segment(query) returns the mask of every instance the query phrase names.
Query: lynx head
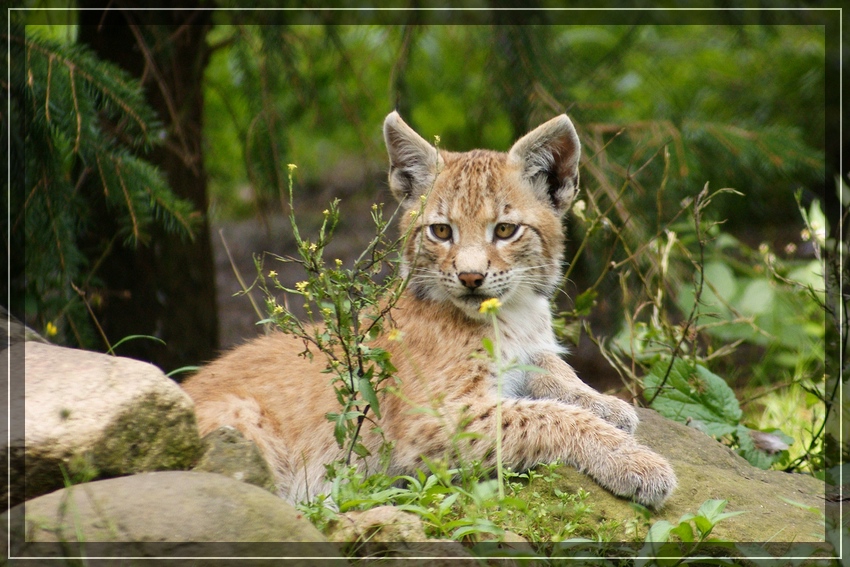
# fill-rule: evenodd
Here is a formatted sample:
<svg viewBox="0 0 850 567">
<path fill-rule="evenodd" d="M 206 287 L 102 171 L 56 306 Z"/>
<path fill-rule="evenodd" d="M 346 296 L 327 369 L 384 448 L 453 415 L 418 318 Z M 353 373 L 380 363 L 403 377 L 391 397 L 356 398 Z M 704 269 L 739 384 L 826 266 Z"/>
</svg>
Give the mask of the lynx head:
<svg viewBox="0 0 850 567">
<path fill-rule="evenodd" d="M 557 116 L 519 139 L 507 153 L 478 150 L 462 153 L 438 151 L 408 126 L 395 111 L 384 121 L 384 136 L 390 159 L 389 187 L 404 209 L 401 231 L 411 230 L 403 255 L 411 292 L 421 299 L 451 303 L 468 316 L 478 318 L 481 301 L 497 297 L 503 305 L 508 306 L 530 296 L 550 296 L 558 284 L 563 249 L 562 216 L 569 208 L 578 190 L 578 169 L 580 145 L 575 129 L 566 115 Z"/>
</svg>

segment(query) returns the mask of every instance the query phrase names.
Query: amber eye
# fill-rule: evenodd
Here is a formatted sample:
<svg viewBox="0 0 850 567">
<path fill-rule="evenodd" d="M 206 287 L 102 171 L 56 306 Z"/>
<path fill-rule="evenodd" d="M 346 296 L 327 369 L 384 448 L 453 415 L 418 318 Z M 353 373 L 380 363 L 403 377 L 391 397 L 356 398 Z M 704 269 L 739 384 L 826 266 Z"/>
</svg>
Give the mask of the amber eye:
<svg viewBox="0 0 850 567">
<path fill-rule="evenodd" d="M 496 225 L 494 235 L 495 233 L 496 238 L 503 239 L 507 239 L 513 236 L 516 232 L 519 226 L 515 224 L 505 223 L 500 223 Z"/>
<path fill-rule="evenodd" d="M 452 230 L 450 226 L 446 224 L 434 224 L 430 226 L 431 234 L 436 238 L 440 240 L 446 241 L 452 238 Z"/>
</svg>

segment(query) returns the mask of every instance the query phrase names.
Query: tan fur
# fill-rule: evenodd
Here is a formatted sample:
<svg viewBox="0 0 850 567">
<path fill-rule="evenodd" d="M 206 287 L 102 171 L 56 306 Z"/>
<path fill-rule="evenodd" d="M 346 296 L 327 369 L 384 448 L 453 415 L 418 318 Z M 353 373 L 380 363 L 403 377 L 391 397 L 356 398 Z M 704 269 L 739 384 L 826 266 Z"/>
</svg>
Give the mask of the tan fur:
<svg viewBox="0 0 850 567">
<path fill-rule="evenodd" d="M 632 434 L 639 421 L 632 407 L 619 399 L 601 394 L 584 384 L 566 362 L 552 332 L 549 300 L 558 283 L 563 250 L 561 218 L 577 193 L 579 142 L 569 118 L 562 114 L 521 138 L 507 154 L 478 150 L 466 153 L 437 152 L 392 112 L 385 120 L 384 132 L 390 158 L 390 188 L 405 208 L 401 229 L 413 231 L 403 254 L 410 283 L 391 315 L 402 339 L 394 342 L 380 336 L 375 343 L 389 351 L 398 370 L 395 387 L 382 397 L 380 426 L 394 446 L 389 474 L 411 473 L 425 458 L 478 459 L 494 466 L 499 375 L 503 383 L 501 405 L 504 464 L 519 469 L 558 459 L 585 472 L 613 492 L 652 506 L 660 506 L 677 485 L 674 472 L 663 458 L 636 442 Z M 279 332 L 242 345 L 206 367 L 183 385 L 195 402 L 200 429 L 204 434 L 222 425 L 232 425 L 256 442 L 274 468 L 280 495 L 295 503 L 328 490 L 324 465 L 341 456 L 325 414 L 340 410 L 319 356 L 314 364 L 299 356 L 304 344 Z M 503 361 L 542 367 L 543 373 L 515 369 L 500 373 L 484 355 L 482 338 L 495 338 L 490 320 L 478 312 L 481 301 L 493 297 L 500 299 L 498 340 Z M 365 444 L 377 455 L 379 439 L 366 431 Z M 462 436 L 458 445 L 456 433 L 463 430 L 480 436 Z M 374 456 L 363 465 L 366 469 L 378 466 Z"/>
</svg>

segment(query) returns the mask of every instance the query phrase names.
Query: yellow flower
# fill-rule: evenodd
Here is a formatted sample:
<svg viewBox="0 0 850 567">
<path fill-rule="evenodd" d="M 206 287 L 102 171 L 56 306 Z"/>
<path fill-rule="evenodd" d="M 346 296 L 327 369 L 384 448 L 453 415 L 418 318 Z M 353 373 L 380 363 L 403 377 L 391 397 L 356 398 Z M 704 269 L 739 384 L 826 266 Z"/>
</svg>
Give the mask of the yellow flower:
<svg viewBox="0 0 850 567">
<path fill-rule="evenodd" d="M 270 272 L 269 270 L 268 276 L 269 278 L 273 278 L 277 276 L 277 272 L 273 270 L 271 270 Z"/>
<path fill-rule="evenodd" d="M 58 329 L 54 323 L 49 321 L 46 325 L 46 334 L 51 337 L 56 335 L 58 333 Z"/>
<path fill-rule="evenodd" d="M 293 164 L 289 163 L 291 164 L 288 164 L 288 168 L 290 172 L 297 168 L 297 165 Z"/>
<path fill-rule="evenodd" d="M 502 305 L 498 298 L 492 298 L 485 300 L 481 303 L 479 308 L 479 312 L 483 314 L 496 314 Z"/>
<path fill-rule="evenodd" d="M 387 339 L 392 342 L 401 342 L 403 337 L 403 333 L 398 328 L 394 328 L 389 331 L 387 335 Z"/>
<path fill-rule="evenodd" d="M 302 293 L 305 292 L 306 289 L 309 284 L 310 283 L 306 281 L 296 282 L 295 286 L 297 290 L 298 291 Z"/>
</svg>

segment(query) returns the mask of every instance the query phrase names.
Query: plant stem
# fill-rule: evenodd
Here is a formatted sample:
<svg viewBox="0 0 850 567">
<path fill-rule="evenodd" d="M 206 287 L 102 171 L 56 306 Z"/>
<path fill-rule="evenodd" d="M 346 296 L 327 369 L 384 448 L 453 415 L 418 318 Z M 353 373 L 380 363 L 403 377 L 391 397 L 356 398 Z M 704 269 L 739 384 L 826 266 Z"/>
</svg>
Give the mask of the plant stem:
<svg viewBox="0 0 850 567">
<path fill-rule="evenodd" d="M 500 338 L 497 313 L 490 313 L 494 332 L 493 343 L 493 355 L 496 368 L 497 390 L 496 417 L 496 459 L 497 477 L 499 500 L 503 501 L 505 497 L 503 473 L 502 446 L 502 400 L 503 370 L 501 357 Z"/>
</svg>

